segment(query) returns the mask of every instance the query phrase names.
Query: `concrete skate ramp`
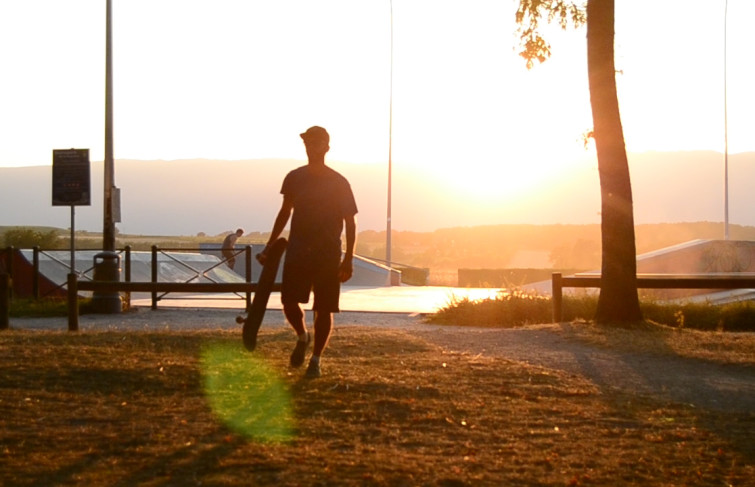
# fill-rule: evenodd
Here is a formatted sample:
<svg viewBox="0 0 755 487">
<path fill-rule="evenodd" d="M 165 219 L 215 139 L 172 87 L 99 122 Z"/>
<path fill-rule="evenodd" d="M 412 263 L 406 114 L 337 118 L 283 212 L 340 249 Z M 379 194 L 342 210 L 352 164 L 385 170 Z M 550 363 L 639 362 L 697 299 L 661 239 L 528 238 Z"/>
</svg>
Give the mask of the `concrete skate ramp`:
<svg viewBox="0 0 755 487">
<path fill-rule="evenodd" d="M 168 253 L 157 252 L 158 282 L 244 282 L 243 278 L 223 265 L 217 257 L 195 253 L 172 252 Z M 40 296 L 45 297 L 49 296 L 66 297 L 65 287 L 71 267 L 70 251 L 59 251 L 44 251 L 39 253 L 39 274 Z M 34 273 L 33 262 L 34 250 L 21 250 L 16 252 L 13 269 L 14 291 L 18 297 L 32 297 L 32 285 Z M 150 282 L 152 278 L 152 252 L 131 252 L 131 282 Z M 94 258 L 101 250 L 81 250 L 75 252 L 75 267 L 80 279 L 92 280 L 94 276 Z M 125 282 L 125 253 L 119 251 L 120 261 L 120 280 Z"/>
<path fill-rule="evenodd" d="M 12 276 L 13 280 L 12 284 L 14 296 L 21 298 L 29 298 L 34 296 L 34 271 L 32 261 L 32 251 L 29 251 L 28 259 L 23 250 L 14 249 L 12 253 L 3 252 L 0 261 L 0 271 L 5 272 L 12 272 Z M 67 278 L 65 275 L 62 282 L 56 282 L 43 274 L 38 277 L 37 283 L 40 297 L 48 297 L 65 298 L 67 295 L 66 290 L 61 286 L 67 282 Z"/>
<path fill-rule="evenodd" d="M 240 273 L 233 271 L 217 256 L 218 252 L 207 252 L 203 249 L 200 253 L 192 252 L 157 252 L 158 282 L 213 282 L 226 283 L 245 282 L 244 272 L 245 262 L 243 253 L 237 257 L 236 269 L 241 269 Z M 67 278 L 71 268 L 71 253 L 67 250 L 51 250 L 39 252 L 39 274 L 38 281 L 40 297 L 66 297 Z M 401 280 L 399 272 L 357 256 L 354 261 L 354 275 L 349 284 L 355 286 L 390 286 L 392 278 L 395 285 Z M 33 297 L 34 268 L 33 264 L 34 250 L 15 250 L 13 254 L 13 272 L 14 292 L 17 297 Z M 152 282 L 152 252 L 131 251 L 130 255 L 131 271 L 130 281 L 135 282 Z M 80 279 L 92 280 L 94 276 L 94 258 L 102 250 L 79 250 L 75 252 L 74 266 Z M 263 268 L 255 259 L 252 263 L 252 281 L 256 283 Z M 119 251 L 120 261 L 120 280 L 125 282 L 125 252 Z M 276 282 L 281 281 L 282 267 L 280 265 Z M 259 246 L 255 251 L 260 252 L 264 246 Z"/>
<path fill-rule="evenodd" d="M 353 261 L 354 267 L 354 274 L 348 282 L 349 286 L 384 286 L 399 285 L 401 281 L 401 272 L 362 256 L 355 256 Z M 243 278 L 245 274 L 246 262 L 245 246 L 236 246 L 235 251 L 238 253 L 233 271 Z M 211 255 L 218 259 L 222 259 L 221 245 L 213 243 L 200 244 L 200 252 L 204 255 Z M 257 281 L 261 272 L 261 265 L 252 256 L 252 282 Z M 252 244 L 251 255 L 254 256 L 262 251 L 265 246 L 261 244 Z M 281 281 L 283 263 L 285 259 L 285 252 L 278 271 L 277 282 Z M 224 262 L 223 267 L 230 270 Z"/>
<path fill-rule="evenodd" d="M 637 257 L 637 274 L 673 274 L 706 275 L 741 273 L 755 273 L 755 242 L 749 241 L 715 240 L 705 240 L 699 239 L 642 254 Z M 640 289 L 640 295 L 660 300 L 677 300 L 683 302 L 707 302 L 713 304 L 722 304 L 736 301 L 755 300 L 755 289 L 745 289 L 723 290 L 717 289 Z M 551 295 L 552 282 L 548 280 L 522 286 L 526 289 L 545 295 Z M 564 293 L 573 295 L 586 294 L 596 294 L 600 291 L 596 288 L 564 288 Z M 600 270 L 594 270 L 582 274 L 600 274 Z"/>
<path fill-rule="evenodd" d="M 694 240 L 682 244 L 639 255 L 637 259 L 637 272 L 653 274 L 684 274 L 707 275 L 741 273 L 755 273 L 755 242 L 749 241 L 717 240 Z M 663 300 L 678 299 L 686 301 L 696 301 L 720 303 L 755 299 L 755 290 L 750 289 L 730 290 L 700 289 L 670 290 L 645 290 L 644 294 Z"/>
</svg>

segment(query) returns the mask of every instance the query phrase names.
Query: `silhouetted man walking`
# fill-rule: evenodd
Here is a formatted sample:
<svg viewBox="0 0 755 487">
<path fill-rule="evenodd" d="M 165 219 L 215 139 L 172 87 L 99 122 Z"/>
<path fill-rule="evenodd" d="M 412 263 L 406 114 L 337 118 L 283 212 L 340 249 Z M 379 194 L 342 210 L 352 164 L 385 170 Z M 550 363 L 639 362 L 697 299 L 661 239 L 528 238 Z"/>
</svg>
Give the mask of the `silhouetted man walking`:
<svg viewBox="0 0 755 487">
<path fill-rule="evenodd" d="M 266 248 L 259 257 L 264 265 L 267 249 L 278 238 L 291 218 L 289 239 L 283 269 L 281 299 L 285 316 L 298 335 L 298 340 L 290 358 L 290 365 L 297 368 L 303 364 L 310 339 L 301 304 L 309 301 L 310 292 L 314 294 L 314 345 L 306 376 L 312 378 L 321 377 L 320 358 L 328 343 L 333 323 L 333 313 L 339 312 L 340 284 L 351 278 L 353 271 L 352 261 L 356 239 L 356 222 L 357 206 L 349 183 L 342 175 L 325 165 L 325 155 L 329 149 L 330 136 L 323 127 L 313 126 L 300 135 L 304 142 L 309 163 L 288 173 L 282 184 L 283 203 L 277 216 Z M 346 248 L 342 258 L 341 235 L 345 228 Z"/>
</svg>

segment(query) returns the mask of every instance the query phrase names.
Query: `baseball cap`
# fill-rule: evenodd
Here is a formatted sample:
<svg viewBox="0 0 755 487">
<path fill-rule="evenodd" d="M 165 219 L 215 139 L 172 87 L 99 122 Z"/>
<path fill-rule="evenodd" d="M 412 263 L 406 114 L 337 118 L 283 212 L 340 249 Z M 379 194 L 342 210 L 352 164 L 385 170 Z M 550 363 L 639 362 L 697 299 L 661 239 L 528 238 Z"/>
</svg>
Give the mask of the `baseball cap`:
<svg viewBox="0 0 755 487">
<path fill-rule="evenodd" d="M 327 131 L 323 127 L 317 126 L 313 126 L 309 128 L 304 132 L 299 135 L 305 141 L 315 139 L 322 140 L 329 144 L 329 135 Z"/>
</svg>

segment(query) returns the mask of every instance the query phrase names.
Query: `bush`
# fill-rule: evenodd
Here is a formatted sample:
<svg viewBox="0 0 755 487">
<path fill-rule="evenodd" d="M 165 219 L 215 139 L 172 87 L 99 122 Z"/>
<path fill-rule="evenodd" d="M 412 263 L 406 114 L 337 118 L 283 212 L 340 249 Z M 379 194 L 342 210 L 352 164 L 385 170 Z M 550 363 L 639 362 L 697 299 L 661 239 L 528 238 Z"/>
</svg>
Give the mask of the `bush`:
<svg viewBox="0 0 755 487">
<path fill-rule="evenodd" d="M 3 247 L 13 247 L 21 249 L 29 249 L 38 246 L 44 249 L 56 249 L 60 247 L 60 237 L 57 230 L 51 230 L 47 232 L 40 231 L 24 227 L 20 227 L 6 230 L 3 235 Z"/>
<path fill-rule="evenodd" d="M 755 331 L 755 305 L 751 302 L 741 302 L 728 304 L 722 307 L 720 315 L 719 326 L 718 330 L 725 331 L 737 332 L 748 331 Z"/>
<path fill-rule="evenodd" d="M 519 291 L 502 292 L 494 299 L 471 300 L 467 298 L 452 298 L 447 305 L 428 317 L 426 321 L 433 323 L 466 326 L 497 327 L 513 327 L 531 324 L 552 322 L 552 301 L 550 297 L 532 295 Z M 708 303 L 667 304 L 655 302 L 641 302 L 641 307 L 645 320 L 677 328 L 686 328 L 706 331 L 755 332 L 755 304 L 751 302 L 738 302 L 719 306 Z M 563 296 L 563 321 L 590 320 L 595 315 L 598 297 L 594 295 Z"/>
<path fill-rule="evenodd" d="M 436 313 L 428 317 L 428 321 L 433 323 L 450 324 L 465 326 L 496 327 L 512 327 L 530 324 L 551 322 L 552 308 L 550 299 L 546 297 L 528 294 L 517 290 L 510 292 L 499 292 L 495 299 L 471 300 L 467 298 L 457 298 L 453 295 L 446 307 L 442 308 Z"/>
</svg>

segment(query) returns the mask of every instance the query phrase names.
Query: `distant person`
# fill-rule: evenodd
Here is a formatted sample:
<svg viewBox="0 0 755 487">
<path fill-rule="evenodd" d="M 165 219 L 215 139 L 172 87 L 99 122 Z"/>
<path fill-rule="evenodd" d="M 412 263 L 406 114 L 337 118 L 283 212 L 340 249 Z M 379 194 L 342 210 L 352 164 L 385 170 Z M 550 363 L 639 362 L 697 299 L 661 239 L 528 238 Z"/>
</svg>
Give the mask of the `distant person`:
<svg viewBox="0 0 755 487">
<path fill-rule="evenodd" d="M 233 270 L 236 262 L 235 255 L 235 246 L 236 242 L 239 237 L 243 236 L 244 230 L 240 228 L 234 233 L 232 233 L 226 236 L 222 244 L 222 249 L 221 251 L 223 256 L 226 260 L 227 266 Z"/>
<path fill-rule="evenodd" d="M 353 272 L 353 255 L 356 239 L 356 221 L 357 207 L 349 182 L 339 173 L 325 165 L 325 156 L 329 149 L 329 134 L 323 127 L 313 126 L 299 136 L 303 139 L 309 163 L 288 173 L 282 183 L 283 202 L 274 223 L 268 244 L 258 258 L 264 265 L 269 247 L 280 235 L 291 218 L 288 246 L 283 266 L 281 300 L 286 318 L 297 334 L 298 340 L 290 358 L 291 367 L 299 367 L 303 364 L 311 337 L 306 327 L 305 316 L 300 303 L 308 303 L 311 291 L 314 295 L 314 347 L 305 376 L 311 378 L 321 377 L 320 358 L 328 343 L 333 323 L 333 313 L 339 312 L 340 284 L 350 279 Z M 346 243 L 345 253 L 341 259 L 341 235 L 345 228 Z"/>
</svg>

